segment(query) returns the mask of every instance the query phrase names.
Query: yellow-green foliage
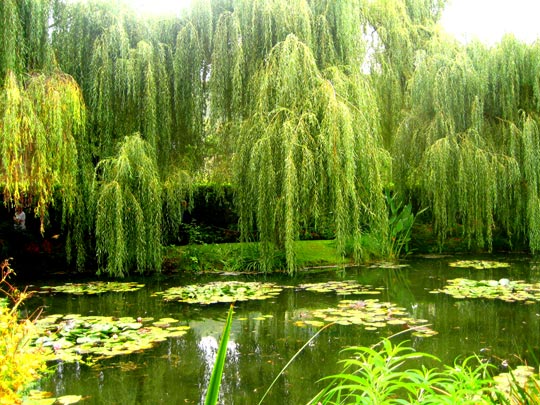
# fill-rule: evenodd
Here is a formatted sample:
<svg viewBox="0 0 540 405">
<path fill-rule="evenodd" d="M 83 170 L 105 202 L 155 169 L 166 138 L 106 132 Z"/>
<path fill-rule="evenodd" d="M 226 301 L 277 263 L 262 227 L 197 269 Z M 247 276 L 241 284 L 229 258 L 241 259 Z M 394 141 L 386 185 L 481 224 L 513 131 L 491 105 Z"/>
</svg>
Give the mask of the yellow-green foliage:
<svg viewBox="0 0 540 405">
<path fill-rule="evenodd" d="M 50 75 L 32 74 L 22 86 L 13 72 L 8 72 L 3 90 L 0 96 L 0 185 L 5 203 L 13 204 L 24 203 L 33 205 L 43 224 L 48 208 L 55 199 L 54 191 L 57 187 L 61 192 L 64 210 L 69 213 L 73 210 L 75 196 L 77 192 L 78 154 L 76 142 L 84 131 L 85 119 L 85 109 L 80 90 L 76 82 L 69 76 L 59 72 Z"/>
<path fill-rule="evenodd" d="M 46 363 L 46 358 L 40 349 L 30 346 L 30 341 L 34 335 L 35 325 L 28 319 L 20 320 L 18 316 L 18 307 L 28 295 L 19 291 L 6 280 L 12 272 L 7 260 L 0 264 L 0 292 L 2 296 L 0 300 L 0 405 L 12 405 L 21 403 L 22 394 L 29 384 L 38 379 L 41 373 L 45 371 Z M 14 303 L 10 308 L 8 305 L 8 297 Z"/>
<path fill-rule="evenodd" d="M 17 313 L 4 306 L 0 306 L 0 404 L 11 405 L 21 403 L 21 395 L 23 390 L 30 383 L 38 379 L 40 375 L 45 369 L 45 359 L 41 352 L 36 348 L 29 346 L 29 340 L 34 330 L 34 325 L 28 320 L 19 321 Z"/>
</svg>

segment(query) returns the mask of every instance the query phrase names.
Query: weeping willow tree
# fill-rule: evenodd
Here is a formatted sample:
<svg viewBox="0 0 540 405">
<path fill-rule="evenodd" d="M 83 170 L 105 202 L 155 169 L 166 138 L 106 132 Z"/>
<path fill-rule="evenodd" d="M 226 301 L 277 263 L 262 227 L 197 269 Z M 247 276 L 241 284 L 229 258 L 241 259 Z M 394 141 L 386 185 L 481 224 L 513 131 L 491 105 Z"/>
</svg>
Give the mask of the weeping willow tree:
<svg viewBox="0 0 540 405">
<path fill-rule="evenodd" d="M 19 204 L 32 206 L 41 220 L 41 229 L 43 233 L 49 207 L 59 198 L 62 203 L 63 215 L 64 220 L 73 213 L 76 203 L 76 196 L 78 192 L 78 160 L 77 139 L 84 133 L 85 121 L 85 109 L 80 90 L 77 84 L 70 76 L 57 72 L 52 75 L 34 74 L 21 86 L 14 74 L 9 71 L 0 98 L 0 146 L 1 166 L 0 181 L 2 185 L 5 204 L 11 206 Z"/>
<path fill-rule="evenodd" d="M 118 23 L 110 27 L 95 41 L 92 55 L 91 72 L 92 91 L 89 95 L 89 105 L 91 112 L 91 131 L 94 154 L 99 157 L 111 156 L 114 150 L 115 142 L 123 136 L 128 133 L 127 128 L 131 123 L 127 123 L 123 118 L 124 114 L 123 108 L 128 105 L 132 87 L 131 79 L 132 75 L 130 60 L 130 49 L 129 40 L 121 20 Z"/>
<path fill-rule="evenodd" d="M 130 47 L 129 37 L 121 20 L 120 21 L 111 27 L 95 40 L 90 81 L 94 84 L 89 96 L 92 118 L 91 130 L 95 156 L 99 158 L 109 156 L 114 152 L 117 142 L 120 142 L 127 133 L 139 132 L 143 138 L 149 142 L 162 159 L 163 167 L 167 167 L 171 159 L 171 144 L 176 140 L 172 139 L 173 123 L 172 55 L 169 48 L 162 44 L 155 45 L 146 41 L 139 41 L 134 49 Z"/>
<path fill-rule="evenodd" d="M 134 97 L 131 98 L 132 111 L 127 115 L 137 124 L 138 130 L 155 151 L 157 144 L 157 136 L 158 120 L 162 119 L 170 122 L 170 109 L 166 104 L 163 117 L 158 115 L 157 81 L 156 78 L 154 52 L 152 45 L 144 41 L 140 41 L 131 56 L 130 61 L 132 73 L 132 93 Z M 160 95 L 164 100 L 169 94 L 165 93 Z"/>
<path fill-rule="evenodd" d="M 98 274 L 103 272 L 116 277 L 124 277 L 132 268 L 141 273 L 148 271 L 160 271 L 162 262 L 161 243 L 161 224 L 162 220 L 161 187 L 154 151 L 149 143 L 143 140 L 140 135 L 136 134 L 124 139 L 116 156 L 102 160 L 97 166 L 94 187 L 96 206 L 96 251 L 99 265 Z"/>
<path fill-rule="evenodd" d="M 15 0 L 7 0 L 0 3 L 0 63 L 0 80 L 4 80 L 8 71 L 21 72 L 23 66 L 20 54 L 20 43 L 22 27 L 21 21 L 18 17 L 18 10 Z"/>
<path fill-rule="evenodd" d="M 527 185 L 525 197 L 525 220 L 529 245 L 533 253 L 540 252 L 540 153 L 540 133 L 537 122 L 528 116 L 523 123 L 522 140 L 523 171 L 523 175 L 526 186 Z"/>
<path fill-rule="evenodd" d="M 260 244 L 262 267 L 266 272 L 273 267 L 272 259 L 276 252 L 285 252 L 288 271 L 294 272 L 296 263 L 294 242 L 298 239 L 300 228 L 330 212 L 339 251 L 344 254 L 346 242 L 350 242 L 358 254 L 362 225 L 368 223 L 382 231 L 385 223 L 378 223 L 369 216 L 384 222 L 382 195 L 382 176 L 369 176 L 368 172 L 381 169 L 385 154 L 380 147 L 372 125 L 375 108 L 364 110 L 370 99 L 367 85 L 356 77 L 351 81 L 337 71 L 330 79 L 325 79 L 318 69 L 312 51 L 294 35 L 290 35 L 272 50 L 257 82 L 259 90 L 253 110 L 238 140 L 236 163 L 237 204 L 242 238 L 247 241 L 255 232 Z M 345 90 L 342 95 L 337 90 L 354 89 L 357 99 L 348 100 Z M 359 99 L 363 103 L 359 105 L 353 103 Z"/>
<path fill-rule="evenodd" d="M 476 44 L 467 51 L 455 43 L 433 41 L 431 53 L 417 60 L 418 65 L 410 84 L 410 103 L 412 107 L 400 128 L 394 150 L 397 184 L 409 189 L 431 208 L 435 231 L 441 243 L 453 232 L 460 228 L 470 247 L 492 248 L 493 231 L 498 224 L 509 234 L 515 231 L 512 221 L 515 211 L 518 185 L 521 177 L 520 158 L 504 146 L 512 143 L 494 142 L 493 132 L 496 128 L 491 121 L 484 101 L 488 98 L 490 85 L 488 72 L 483 66 L 489 59 L 484 59 L 490 55 Z"/>
<path fill-rule="evenodd" d="M 51 20 L 48 30 L 56 59 L 59 66 L 63 71 L 73 76 L 79 84 L 88 103 L 89 97 L 94 88 L 92 68 L 96 42 L 107 31 L 121 22 L 124 34 L 128 36 L 131 46 L 144 39 L 151 42 L 149 38 L 151 32 L 147 27 L 147 21 L 137 16 L 133 11 L 128 0 L 91 0 L 79 1 L 51 0 L 52 6 L 50 13 Z"/>
<path fill-rule="evenodd" d="M 163 214 L 164 221 L 163 226 L 164 237 L 174 243 L 179 241 L 179 226 L 183 223 L 184 217 L 184 212 L 193 210 L 194 204 L 193 192 L 194 190 L 194 183 L 192 175 L 188 171 L 177 168 L 168 175 L 162 184 Z"/>
</svg>

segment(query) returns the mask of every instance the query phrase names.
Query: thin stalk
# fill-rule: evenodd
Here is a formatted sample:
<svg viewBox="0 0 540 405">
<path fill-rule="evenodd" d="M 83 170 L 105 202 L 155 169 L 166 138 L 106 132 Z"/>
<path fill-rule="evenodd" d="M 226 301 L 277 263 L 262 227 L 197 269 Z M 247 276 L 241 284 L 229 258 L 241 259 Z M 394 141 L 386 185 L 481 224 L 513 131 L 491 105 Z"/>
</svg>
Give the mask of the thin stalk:
<svg viewBox="0 0 540 405">
<path fill-rule="evenodd" d="M 287 363 L 278 374 L 272 382 L 258 403 L 260 405 L 279 378 L 285 371 L 288 367 L 298 356 L 322 331 L 335 324 L 335 322 L 330 323 L 324 326 L 307 341 L 295 354 Z"/>
</svg>

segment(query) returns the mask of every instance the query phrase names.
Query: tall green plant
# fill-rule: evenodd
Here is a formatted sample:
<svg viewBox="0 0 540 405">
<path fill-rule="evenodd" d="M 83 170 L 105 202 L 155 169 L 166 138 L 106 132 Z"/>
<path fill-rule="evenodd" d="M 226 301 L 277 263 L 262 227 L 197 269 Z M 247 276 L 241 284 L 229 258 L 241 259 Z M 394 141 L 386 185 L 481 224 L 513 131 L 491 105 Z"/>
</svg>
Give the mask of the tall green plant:
<svg viewBox="0 0 540 405">
<path fill-rule="evenodd" d="M 496 397 L 497 389 L 492 387 L 492 381 L 489 375 L 490 364 L 476 362 L 477 358 L 471 357 L 452 367 L 447 365 L 441 370 L 417 365 L 422 362 L 440 361 L 430 354 L 417 352 L 403 343 L 395 345 L 385 338 L 380 349 L 376 347 L 351 347 L 344 351 L 351 354 L 343 361 L 343 369 L 341 373 L 323 378 L 329 384 L 308 403 L 310 404 L 376 404 L 380 405 L 404 403 L 443 404 L 493 404 Z"/>
<path fill-rule="evenodd" d="M 226 359 L 227 349 L 232 323 L 234 306 L 231 304 L 228 314 L 216 357 L 205 398 L 205 405 L 214 405 L 218 403 L 220 386 Z"/>
<path fill-rule="evenodd" d="M 417 216 L 427 209 L 423 209 L 416 213 L 413 213 L 411 202 L 404 204 L 404 203 L 397 194 L 392 194 L 386 190 L 385 196 L 389 209 L 389 235 L 390 239 L 389 244 L 389 249 L 388 253 L 391 258 L 398 258 L 402 253 L 406 254 L 410 253 L 409 247 L 409 243 L 411 240 L 412 229 Z"/>
</svg>

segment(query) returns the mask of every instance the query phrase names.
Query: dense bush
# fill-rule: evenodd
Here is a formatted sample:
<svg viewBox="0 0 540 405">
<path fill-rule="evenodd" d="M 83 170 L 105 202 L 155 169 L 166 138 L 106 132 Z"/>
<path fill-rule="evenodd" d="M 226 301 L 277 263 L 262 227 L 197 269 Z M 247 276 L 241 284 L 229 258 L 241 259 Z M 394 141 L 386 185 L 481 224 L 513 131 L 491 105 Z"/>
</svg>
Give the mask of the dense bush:
<svg viewBox="0 0 540 405">
<path fill-rule="evenodd" d="M 22 396 L 25 390 L 31 383 L 39 378 L 41 373 L 45 371 L 45 357 L 38 349 L 29 345 L 33 333 L 34 325 L 29 319 L 20 320 L 18 314 L 18 308 L 25 298 L 25 293 L 21 293 L 6 280 L 12 271 L 6 260 L 0 266 L 2 276 L 0 280 L 0 292 L 6 296 L 0 299 L 0 404 L 5 405 L 22 404 Z M 10 305 L 9 299 L 13 301 L 13 305 Z"/>
</svg>

